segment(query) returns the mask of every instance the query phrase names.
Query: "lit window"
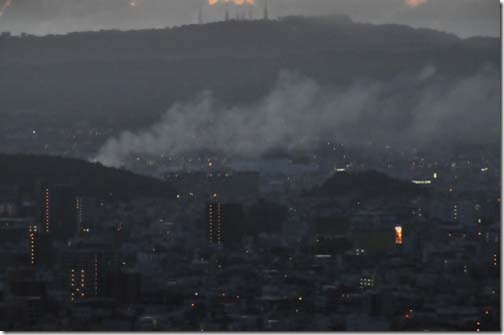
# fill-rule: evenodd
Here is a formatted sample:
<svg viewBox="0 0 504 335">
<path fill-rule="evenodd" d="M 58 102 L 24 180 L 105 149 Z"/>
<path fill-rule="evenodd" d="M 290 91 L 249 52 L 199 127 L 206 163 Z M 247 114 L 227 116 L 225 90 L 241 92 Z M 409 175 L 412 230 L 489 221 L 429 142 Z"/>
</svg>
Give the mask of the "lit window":
<svg viewBox="0 0 504 335">
<path fill-rule="evenodd" d="M 395 229 L 395 244 L 398 245 L 402 245 L 403 243 L 403 230 L 401 226 L 396 226 Z"/>
</svg>

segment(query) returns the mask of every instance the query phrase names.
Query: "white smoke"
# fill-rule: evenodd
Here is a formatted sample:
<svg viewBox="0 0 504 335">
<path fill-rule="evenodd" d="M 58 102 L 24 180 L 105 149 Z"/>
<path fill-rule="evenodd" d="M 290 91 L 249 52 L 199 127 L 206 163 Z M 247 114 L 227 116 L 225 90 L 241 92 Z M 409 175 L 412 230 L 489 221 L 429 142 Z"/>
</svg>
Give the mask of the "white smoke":
<svg viewBox="0 0 504 335">
<path fill-rule="evenodd" d="M 499 136 L 499 105 L 500 87 L 497 72 L 487 68 L 470 77 L 449 80 L 436 75 L 436 70 L 430 66 L 415 76 L 403 77 L 389 82 L 359 81 L 343 88 L 323 86 L 313 80 L 299 74 L 287 71 L 281 72 L 275 86 L 267 96 L 254 104 L 243 106 L 224 106 L 208 91 L 198 94 L 191 102 L 174 104 L 155 125 L 138 132 L 123 131 L 118 137 L 108 139 L 95 158 L 107 166 L 121 166 L 127 157 L 134 154 L 171 155 L 204 150 L 222 152 L 232 156 L 257 157 L 272 150 L 295 151 L 306 151 L 314 149 L 322 138 L 335 137 L 347 142 L 380 141 L 389 144 L 431 144 L 439 141 L 480 140 L 482 136 Z"/>
</svg>

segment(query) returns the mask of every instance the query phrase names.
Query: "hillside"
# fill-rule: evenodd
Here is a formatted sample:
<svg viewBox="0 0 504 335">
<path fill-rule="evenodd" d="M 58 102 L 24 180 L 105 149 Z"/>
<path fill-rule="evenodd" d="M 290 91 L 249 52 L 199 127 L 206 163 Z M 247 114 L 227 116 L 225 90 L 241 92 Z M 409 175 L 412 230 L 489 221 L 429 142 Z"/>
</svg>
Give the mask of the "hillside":
<svg viewBox="0 0 504 335">
<path fill-rule="evenodd" d="M 133 128 L 145 126 L 151 123 L 174 102 L 190 98 L 201 90 L 210 89 L 223 101 L 232 104 L 254 101 L 269 92 L 277 79 L 279 71 L 287 69 L 295 70 L 320 82 L 335 85 L 345 85 L 356 79 L 388 80 L 402 74 L 417 74 L 427 65 L 435 66 L 438 74 L 450 77 L 472 74 L 485 64 L 500 65 L 499 40 L 493 38 L 464 40 L 454 35 L 427 29 L 419 29 L 398 25 L 376 25 L 352 22 L 347 16 L 320 18 L 289 17 L 274 21 L 232 21 L 154 30 L 85 32 L 41 37 L 28 36 L 20 37 L 0 36 L 0 90 L 9 93 L 2 98 L 2 109 L 5 113 L 38 111 L 51 114 L 51 119 L 88 122 L 118 128 Z M 39 117 L 40 113 L 33 112 L 34 117 Z"/>
<path fill-rule="evenodd" d="M 166 182 L 149 177 L 139 175 L 123 170 L 104 167 L 100 164 L 95 164 L 80 160 L 59 157 L 24 155 L 8 155 L 0 154 L 0 185 L 19 185 L 30 190 L 37 181 L 43 181 L 51 183 L 72 183 L 80 194 L 85 195 L 99 197 L 111 195 L 116 198 L 125 198 L 149 196 L 175 197 L 175 190 Z"/>
<path fill-rule="evenodd" d="M 128 31 L 81 32 L 43 37 L 3 38 L 1 45 L 3 51 L 0 60 L 19 63 L 63 62 L 82 60 L 100 60 L 111 57 L 115 60 L 156 59 L 176 60 L 177 57 L 201 58 L 216 57 L 234 57 L 247 58 L 264 56 L 311 54 L 326 51 L 333 51 L 349 49 L 383 49 L 394 48 L 398 51 L 406 49 L 425 49 L 450 47 L 462 42 L 456 35 L 439 32 L 427 29 L 414 29 L 407 26 L 393 25 L 377 25 L 354 23 L 350 19 L 290 17 L 275 21 L 239 21 L 219 22 L 200 25 L 190 25 L 168 29 L 160 29 Z M 24 54 L 22 58 L 18 58 L 20 51 Z"/>
<path fill-rule="evenodd" d="M 380 198 L 400 198 L 404 199 L 422 195 L 427 191 L 426 189 L 414 184 L 394 178 L 380 172 L 374 171 L 364 171 L 366 172 L 338 173 L 334 174 L 320 186 L 314 188 L 309 194 L 312 196 L 337 197 L 342 196 L 354 196 L 361 199 Z"/>
</svg>

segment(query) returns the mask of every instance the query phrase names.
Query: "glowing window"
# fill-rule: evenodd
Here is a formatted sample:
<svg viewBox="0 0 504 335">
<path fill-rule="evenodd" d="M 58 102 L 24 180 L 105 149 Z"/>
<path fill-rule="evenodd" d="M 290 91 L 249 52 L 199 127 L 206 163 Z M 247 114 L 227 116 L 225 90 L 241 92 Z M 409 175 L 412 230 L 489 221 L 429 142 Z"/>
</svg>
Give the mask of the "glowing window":
<svg viewBox="0 0 504 335">
<path fill-rule="evenodd" d="M 401 226 L 396 226 L 395 229 L 395 244 L 398 245 L 402 245 L 403 243 L 403 230 Z"/>
</svg>

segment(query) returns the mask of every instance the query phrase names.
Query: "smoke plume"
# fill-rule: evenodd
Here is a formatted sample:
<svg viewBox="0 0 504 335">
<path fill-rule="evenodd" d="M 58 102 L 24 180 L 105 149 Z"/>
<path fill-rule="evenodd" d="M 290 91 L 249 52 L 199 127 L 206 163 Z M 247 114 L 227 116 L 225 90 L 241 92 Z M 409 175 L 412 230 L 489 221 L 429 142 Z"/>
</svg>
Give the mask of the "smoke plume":
<svg viewBox="0 0 504 335">
<path fill-rule="evenodd" d="M 433 67 L 428 66 L 422 72 L 387 82 L 369 81 L 357 81 L 347 87 L 326 87 L 300 74 L 287 71 L 280 73 L 277 83 L 269 94 L 254 104 L 243 106 L 225 106 L 209 91 L 198 94 L 191 102 L 174 104 L 162 117 L 159 122 L 140 132 L 123 131 L 119 136 L 109 139 L 99 151 L 96 159 L 106 165 L 121 166 L 126 158 L 133 154 L 172 155 L 204 150 L 242 157 L 258 157 L 273 150 L 292 151 L 307 151 L 315 149 L 322 139 L 336 138 L 345 143 L 382 143 L 386 145 L 436 146 L 445 143 L 464 143 L 498 139 L 500 130 L 499 115 L 500 88 L 498 72 L 493 69 L 484 69 L 469 77 L 455 79 L 445 78 L 437 73 Z"/>
</svg>

